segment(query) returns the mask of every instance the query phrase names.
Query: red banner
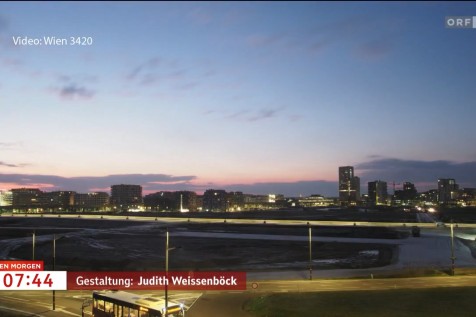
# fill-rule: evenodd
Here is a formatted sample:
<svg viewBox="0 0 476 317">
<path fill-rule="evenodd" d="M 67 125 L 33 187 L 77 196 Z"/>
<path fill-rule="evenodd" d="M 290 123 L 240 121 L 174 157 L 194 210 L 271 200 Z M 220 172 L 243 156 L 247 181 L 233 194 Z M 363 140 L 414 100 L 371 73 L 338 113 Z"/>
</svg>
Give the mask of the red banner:
<svg viewBox="0 0 476 317">
<path fill-rule="evenodd" d="M 73 290 L 162 290 L 167 286 L 169 290 L 246 290 L 246 272 L 220 272 L 168 272 L 167 274 L 164 272 L 67 272 L 67 290 Z"/>
<path fill-rule="evenodd" d="M 44 269 L 44 262 L 42 261 L 0 261 L 0 271 L 43 271 Z"/>
</svg>

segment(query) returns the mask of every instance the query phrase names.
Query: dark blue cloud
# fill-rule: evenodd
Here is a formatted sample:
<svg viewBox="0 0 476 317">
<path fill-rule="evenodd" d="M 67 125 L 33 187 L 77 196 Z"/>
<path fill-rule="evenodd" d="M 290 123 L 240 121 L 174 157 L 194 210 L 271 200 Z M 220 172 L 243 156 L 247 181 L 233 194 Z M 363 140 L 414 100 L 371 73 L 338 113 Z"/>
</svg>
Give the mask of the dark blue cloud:
<svg viewBox="0 0 476 317">
<path fill-rule="evenodd" d="M 456 182 L 465 187 L 476 187 L 476 161 L 464 162 L 456 162 L 444 160 L 427 161 L 417 160 L 407 160 L 392 158 L 380 158 L 355 165 L 356 175 L 360 176 L 363 182 L 373 181 L 378 179 L 390 182 L 394 181 L 399 182 L 408 181 L 416 183 L 434 183 L 433 188 L 436 188 L 437 182 L 439 178 L 454 178 Z"/>
<path fill-rule="evenodd" d="M 0 166 L 11 167 L 21 167 L 18 165 L 12 164 L 0 161 Z"/>
<path fill-rule="evenodd" d="M 271 118 L 276 116 L 282 109 L 274 109 L 268 108 L 266 109 L 261 109 L 256 113 L 252 116 L 248 118 L 248 121 L 256 121 Z"/>
<path fill-rule="evenodd" d="M 337 196 L 338 188 L 338 182 L 315 180 L 313 181 L 281 182 L 272 182 L 248 184 L 240 184 L 225 186 L 225 189 L 231 191 L 241 191 L 245 193 L 256 194 L 282 194 L 288 197 L 308 196 L 315 194 L 320 194 L 326 196 Z"/>
<path fill-rule="evenodd" d="M 190 182 L 195 180 L 197 176 L 175 176 L 163 174 L 131 174 L 100 176 L 72 177 L 69 178 L 53 175 L 17 174 L 0 174 L 0 183 L 13 183 L 17 184 L 21 187 L 37 187 L 38 184 L 51 185 L 44 189 L 47 191 L 60 190 L 70 190 L 80 192 L 88 192 L 94 189 L 103 189 L 108 191 L 111 185 L 118 184 L 135 184 L 143 186 L 144 193 L 145 192 L 188 190 L 202 192 L 209 188 L 224 189 L 228 191 L 241 191 L 248 194 L 282 194 L 288 197 L 297 196 L 301 195 L 306 196 L 314 194 L 319 194 L 327 196 L 337 196 L 337 182 L 323 181 L 272 182 L 262 183 L 246 184 L 218 185 L 213 183 L 203 184 L 194 184 Z"/>
<path fill-rule="evenodd" d="M 128 81 L 129 80 L 134 80 L 140 77 L 139 81 L 143 83 L 152 76 L 150 72 L 150 71 L 154 71 L 156 69 L 161 65 L 162 61 L 162 59 L 158 57 L 154 57 L 136 66 L 131 70 L 127 76 Z"/>
<path fill-rule="evenodd" d="M 270 108 L 268 107 L 255 110 L 245 109 L 241 109 L 237 111 L 233 112 L 226 110 L 209 110 L 203 113 L 206 115 L 210 115 L 213 114 L 222 115 L 224 118 L 229 119 L 243 121 L 254 122 L 279 117 L 285 108 L 284 107 L 276 108 Z M 294 114 L 288 115 L 289 121 L 294 121 L 298 120 L 301 116 Z"/>
<path fill-rule="evenodd" d="M 93 97 L 95 93 L 95 91 L 86 88 L 73 83 L 71 83 L 59 89 L 59 95 L 64 98 L 69 99 L 82 98 L 86 98 L 88 99 Z"/>
<path fill-rule="evenodd" d="M 185 68 L 181 67 L 177 61 L 173 60 L 169 60 L 159 57 L 153 57 L 135 66 L 128 71 L 126 78 L 130 83 L 134 83 L 139 86 L 165 86 L 169 85 L 172 89 L 184 91 L 187 90 L 192 90 L 200 84 L 200 79 L 213 75 L 213 71 L 209 69 L 197 75 L 192 68 L 196 69 L 201 67 L 189 67 Z"/>
<path fill-rule="evenodd" d="M 69 177 L 64 177 L 53 175 L 19 174 L 0 174 L 0 183 L 15 183 L 21 186 L 28 187 L 34 187 L 38 184 L 49 184 L 48 190 L 69 190 L 81 192 L 88 192 L 95 188 L 108 188 L 112 185 L 117 184 L 135 184 L 144 186 L 144 190 L 166 190 L 171 185 L 184 184 L 196 178 L 195 176 L 174 176 L 162 174 L 126 174 L 102 176 Z"/>
</svg>

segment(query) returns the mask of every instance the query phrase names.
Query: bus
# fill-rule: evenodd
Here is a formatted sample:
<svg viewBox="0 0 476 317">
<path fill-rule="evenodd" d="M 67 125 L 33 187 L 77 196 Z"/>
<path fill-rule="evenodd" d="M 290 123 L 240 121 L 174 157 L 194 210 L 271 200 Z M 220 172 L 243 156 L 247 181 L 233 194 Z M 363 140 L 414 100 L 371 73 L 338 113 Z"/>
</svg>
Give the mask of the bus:
<svg viewBox="0 0 476 317">
<path fill-rule="evenodd" d="M 93 292 L 93 304 L 92 311 L 94 317 L 165 317 L 165 300 L 161 298 L 156 298 L 120 291 L 105 291 L 101 292 Z M 168 301 L 168 308 L 167 317 L 184 317 L 185 315 L 184 305 L 170 301 Z"/>
</svg>

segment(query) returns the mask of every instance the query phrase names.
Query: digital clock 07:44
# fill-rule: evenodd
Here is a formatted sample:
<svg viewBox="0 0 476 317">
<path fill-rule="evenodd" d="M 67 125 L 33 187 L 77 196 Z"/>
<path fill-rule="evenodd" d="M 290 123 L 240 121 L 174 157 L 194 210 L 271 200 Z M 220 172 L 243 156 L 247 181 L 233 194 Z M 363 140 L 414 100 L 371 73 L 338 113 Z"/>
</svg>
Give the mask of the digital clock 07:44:
<svg viewBox="0 0 476 317">
<path fill-rule="evenodd" d="M 67 271 L 7 271 L 5 272 L 0 272 L 0 290 L 66 290 L 67 278 Z"/>
</svg>

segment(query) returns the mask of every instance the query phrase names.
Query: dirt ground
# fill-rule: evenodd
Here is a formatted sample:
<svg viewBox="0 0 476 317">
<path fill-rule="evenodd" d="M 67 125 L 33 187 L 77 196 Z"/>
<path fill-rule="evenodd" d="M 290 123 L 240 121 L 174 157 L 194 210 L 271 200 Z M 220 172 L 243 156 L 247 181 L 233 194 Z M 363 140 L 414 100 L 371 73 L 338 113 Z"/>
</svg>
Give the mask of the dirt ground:
<svg viewBox="0 0 476 317">
<path fill-rule="evenodd" d="M 72 271 L 90 270 L 143 271 L 157 271 L 164 270 L 165 246 L 165 224 L 157 222 L 147 224 L 128 221 L 93 220 L 79 219 L 44 219 L 0 218 L 0 243 L 8 243 L 13 246 L 8 257 L 23 259 L 32 259 L 32 244 L 30 238 L 34 229 L 36 233 L 35 249 L 36 259 L 44 259 L 47 269 L 52 267 L 52 233 L 57 234 L 56 249 L 56 269 Z M 173 237 L 176 231 L 243 233 L 306 236 L 307 228 L 292 226 L 211 224 L 182 224 L 173 226 L 168 224 L 170 235 L 170 246 L 176 249 L 169 251 L 169 270 L 241 270 L 252 271 L 302 269 L 308 266 L 309 255 L 308 242 L 274 240 L 219 238 Z M 382 266 L 392 263 L 397 255 L 397 248 L 391 245 L 375 243 L 356 243 L 314 242 L 312 246 L 313 266 L 317 269 L 350 268 L 364 268 Z M 397 239 L 406 238 L 408 233 L 386 228 L 341 228 L 323 227 L 314 229 L 314 235 Z"/>
</svg>

